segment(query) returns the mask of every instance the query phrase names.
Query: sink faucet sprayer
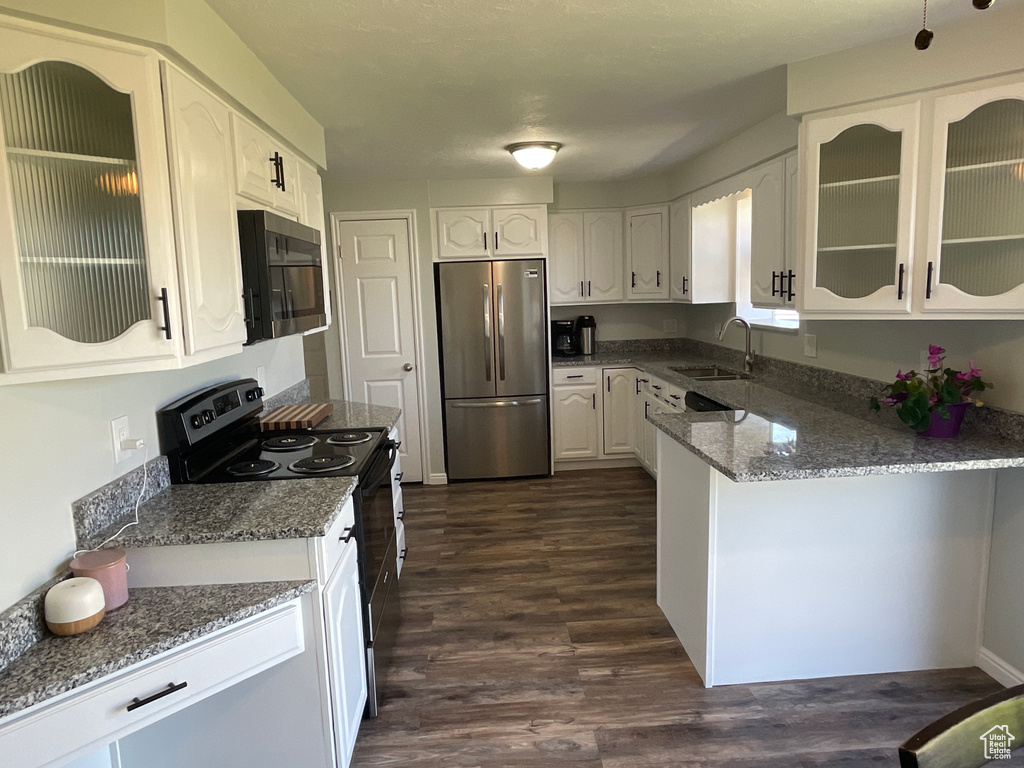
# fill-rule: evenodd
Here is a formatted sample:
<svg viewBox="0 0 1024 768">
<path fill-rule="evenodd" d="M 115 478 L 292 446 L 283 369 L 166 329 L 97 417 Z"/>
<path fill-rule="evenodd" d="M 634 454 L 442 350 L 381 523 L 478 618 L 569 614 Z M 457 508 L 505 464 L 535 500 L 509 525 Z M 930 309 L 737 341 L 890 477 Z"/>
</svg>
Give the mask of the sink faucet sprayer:
<svg viewBox="0 0 1024 768">
<path fill-rule="evenodd" d="M 729 326 L 734 322 L 742 325 L 745 329 L 745 354 L 743 370 L 745 374 L 752 374 L 752 366 L 754 355 L 751 348 L 751 327 L 748 321 L 739 316 L 734 316 L 725 322 L 719 334 L 719 341 L 722 341 L 725 333 Z"/>
</svg>

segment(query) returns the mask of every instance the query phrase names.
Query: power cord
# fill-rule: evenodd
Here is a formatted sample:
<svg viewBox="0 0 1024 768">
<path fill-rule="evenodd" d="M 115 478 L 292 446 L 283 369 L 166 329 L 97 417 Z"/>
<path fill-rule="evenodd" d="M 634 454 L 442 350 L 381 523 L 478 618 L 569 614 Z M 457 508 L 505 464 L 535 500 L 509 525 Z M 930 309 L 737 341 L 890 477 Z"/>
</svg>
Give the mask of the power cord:
<svg viewBox="0 0 1024 768">
<path fill-rule="evenodd" d="M 148 445 L 141 439 L 122 440 L 122 448 L 126 450 L 134 450 L 142 446 L 145 450 L 143 462 L 143 483 L 136 501 L 134 509 L 134 520 L 126 524 L 116 533 L 94 548 L 74 551 L 73 557 L 77 557 L 80 554 L 99 550 L 119 536 L 128 528 L 139 523 L 139 508 L 148 484 Z"/>
</svg>

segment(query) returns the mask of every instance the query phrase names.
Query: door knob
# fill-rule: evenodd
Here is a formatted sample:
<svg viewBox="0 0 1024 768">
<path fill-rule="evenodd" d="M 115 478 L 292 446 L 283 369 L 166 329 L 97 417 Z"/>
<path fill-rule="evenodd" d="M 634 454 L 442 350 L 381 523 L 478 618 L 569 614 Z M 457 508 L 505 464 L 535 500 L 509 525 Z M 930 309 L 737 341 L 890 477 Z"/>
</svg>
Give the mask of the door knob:
<svg viewBox="0 0 1024 768">
<path fill-rule="evenodd" d="M 405 363 L 403 366 L 403 370 L 407 372 L 411 372 L 414 368 L 413 364 L 409 363 Z"/>
</svg>

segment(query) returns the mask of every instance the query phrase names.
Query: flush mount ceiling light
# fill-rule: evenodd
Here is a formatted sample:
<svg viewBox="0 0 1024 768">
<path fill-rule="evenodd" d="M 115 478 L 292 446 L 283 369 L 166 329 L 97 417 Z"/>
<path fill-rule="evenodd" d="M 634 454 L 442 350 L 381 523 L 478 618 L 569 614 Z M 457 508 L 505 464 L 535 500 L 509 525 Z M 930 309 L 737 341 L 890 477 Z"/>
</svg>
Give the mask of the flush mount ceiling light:
<svg viewBox="0 0 1024 768">
<path fill-rule="evenodd" d="M 551 164 L 562 144 L 555 142 L 546 142 L 532 141 L 515 143 L 505 147 L 522 167 L 531 170 L 536 170 L 544 168 Z"/>
</svg>

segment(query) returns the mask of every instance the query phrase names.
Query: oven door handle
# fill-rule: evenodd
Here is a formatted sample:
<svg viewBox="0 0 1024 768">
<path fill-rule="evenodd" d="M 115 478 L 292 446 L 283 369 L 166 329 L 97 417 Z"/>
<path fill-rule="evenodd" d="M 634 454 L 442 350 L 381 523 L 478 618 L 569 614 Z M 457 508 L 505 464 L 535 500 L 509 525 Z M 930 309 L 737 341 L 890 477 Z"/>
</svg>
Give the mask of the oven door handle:
<svg viewBox="0 0 1024 768">
<path fill-rule="evenodd" d="M 390 477 L 391 470 L 397 460 L 398 448 L 396 441 L 388 440 L 367 473 L 367 483 L 361 483 L 361 493 L 363 497 L 369 496 L 379 488 L 385 479 Z"/>
</svg>

